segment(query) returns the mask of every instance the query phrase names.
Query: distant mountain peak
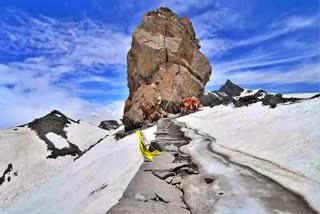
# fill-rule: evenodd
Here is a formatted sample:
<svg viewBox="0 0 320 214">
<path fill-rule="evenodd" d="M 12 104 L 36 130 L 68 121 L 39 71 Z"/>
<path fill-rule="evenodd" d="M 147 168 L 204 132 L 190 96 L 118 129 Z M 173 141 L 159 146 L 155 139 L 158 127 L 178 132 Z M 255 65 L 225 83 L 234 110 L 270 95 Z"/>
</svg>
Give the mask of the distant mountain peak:
<svg viewBox="0 0 320 214">
<path fill-rule="evenodd" d="M 225 83 L 219 90 L 221 92 L 223 92 L 230 96 L 238 96 L 245 90 L 239 86 L 235 84 L 230 80 L 228 79 Z"/>
</svg>

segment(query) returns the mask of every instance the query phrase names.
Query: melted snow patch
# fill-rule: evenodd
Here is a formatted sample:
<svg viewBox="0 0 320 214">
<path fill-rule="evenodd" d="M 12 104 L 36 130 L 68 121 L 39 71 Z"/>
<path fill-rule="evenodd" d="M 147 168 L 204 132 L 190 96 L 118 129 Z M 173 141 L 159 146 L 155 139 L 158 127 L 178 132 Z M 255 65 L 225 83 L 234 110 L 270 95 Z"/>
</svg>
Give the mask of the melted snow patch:
<svg viewBox="0 0 320 214">
<path fill-rule="evenodd" d="M 46 136 L 48 139 L 49 140 L 54 144 L 56 148 L 61 149 L 69 146 L 69 144 L 66 139 L 61 136 L 56 134 L 52 132 L 48 133 L 47 132 Z"/>
</svg>

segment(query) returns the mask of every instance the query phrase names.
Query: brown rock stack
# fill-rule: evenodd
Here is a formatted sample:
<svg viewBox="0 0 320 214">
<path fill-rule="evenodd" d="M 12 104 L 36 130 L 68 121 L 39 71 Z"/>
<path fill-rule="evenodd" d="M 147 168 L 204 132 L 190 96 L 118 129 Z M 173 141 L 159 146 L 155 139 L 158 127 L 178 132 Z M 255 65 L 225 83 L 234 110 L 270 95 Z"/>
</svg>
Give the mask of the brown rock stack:
<svg viewBox="0 0 320 214">
<path fill-rule="evenodd" d="M 160 8 L 156 11 L 151 11 L 144 15 L 142 24 L 138 26 L 132 37 L 132 45 L 127 57 L 128 67 L 128 85 L 130 94 L 126 102 L 123 119 L 123 123 L 127 130 L 135 129 L 153 122 L 160 118 L 163 110 L 167 112 L 174 113 L 179 112 L 179 107 L 183 98 L 194 96 L 198 97 L 203 94 L 205 84 L 208 82 L 211 74 L 211 67 L 206 57 L 199 51 L 200 47 L 198 39 L 196 37 L 192 24 L 188 18 L 184 17 L 180 18 L 168 8 Z"/>
</svg>

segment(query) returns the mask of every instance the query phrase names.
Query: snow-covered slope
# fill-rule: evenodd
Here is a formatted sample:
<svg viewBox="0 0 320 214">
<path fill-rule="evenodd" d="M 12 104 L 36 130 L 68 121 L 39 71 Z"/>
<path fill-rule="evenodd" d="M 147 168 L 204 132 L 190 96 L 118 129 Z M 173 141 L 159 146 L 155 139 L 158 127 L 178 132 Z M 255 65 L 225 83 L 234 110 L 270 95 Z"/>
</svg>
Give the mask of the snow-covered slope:
<svg viewBox="0 0 320 214">
<path fill-rule="evenodd" d="M 64 170 L 67 166 L 73 162 L 74 158 L 82 154 L 87 149 L 108 135 L 110 131 L 104 130 L 82 121 L 76 122 L 56 110 L 46 116 L 23 126 L 0 131 L 0 210 L 10 206 L 27 193 L 33 191 Z M 59 123 L 64 120 L 66 123 Z"/>
<path fill-rule="evenodd" d="M 0 213 L 33 213 L 67 213 L 104 213 L 119 200 L 128 184 L 139 168 L 143 160 L 138 147 L 138 138 L 133 134 L 116 141 L 113 134 L 123 128 L 108 131 L 81 121 L 76 122 L 56 110 L 49 114 L 30 123 L 22 126 L 0 131 Z M 153 140 L 156 126 L 144 131 L 149 141 Z"/>
<path fill-rule="evenodd" d="M 107 137 L 94 147 L 55 176 L 50 178 L 42 185 L 38 188 L 24 195 L 7 209 L 2 213 L 33 213 L 45 213 L 49 214 L 64 213 L 106 213 L 112 206 L 118 202 L 127 186 L 139 168 L 143 161 L 138 147 L 136 134 L 132 134 L 122 139 L 117 141 L 111 136 Z M 144 131 L 146 138 L 150 141 L 154 139 L 154 133 L 157 127 L 152 127 Z"/>
<path fill-rule="evenodd" d="M 282 185 L 304 197 L 314 209 L 320 211 L 320 103 L 320 99 L 318 98 L 288 105 L 282 104 L 274 109 L 261 105 L 261 103 L 256 103 L 247 107 L 235 108 L 231 105 L 227 106 L 216 106 L 212 108 L 206 108 L 199 112 L 178 119 L 178 121 L 185 123 L 188 128 L 195 129 L 202 133 L 211 137 L 215 141 L 211 146 L 212 150 L 228 157 L 233 161 L 249 167 L 269 177 Z M 206 163 L 204 167 L 210 174 L 210 162 L 205 160 L 201 160 L 200 163 Z M 196 145 L 190 144 L 190 150 L 196 149 Z M 206 156 L 197 156 L 196 159 L 202 159 Z"/>
</svg>

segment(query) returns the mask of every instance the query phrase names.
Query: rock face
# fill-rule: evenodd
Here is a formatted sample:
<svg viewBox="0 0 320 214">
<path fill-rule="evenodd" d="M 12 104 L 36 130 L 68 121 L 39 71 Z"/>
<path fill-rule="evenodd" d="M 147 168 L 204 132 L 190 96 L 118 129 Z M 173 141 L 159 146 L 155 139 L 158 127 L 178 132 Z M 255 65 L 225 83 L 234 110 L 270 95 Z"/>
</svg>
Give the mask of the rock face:
<svg viewBox="0 0 320 214">
<path fill-rule="evenodd" d="M 138 26 L 132 37 L 132 45 L 127 57 L 128 67 L 128 85 L 130 94 L 126 102 L 123 119 L 123 123 L 127 130 L 137 128 L 157 120 L 161 117 L 161 109 L 166 110 L 166 112 L 175 113 L 179 111 L 179 107 L 183 98 L 202 95 L 205 85 L 209 80 L 211 73 L 211 67 L 206 57 L 199 51 L 200 47 L 198 39 L 196 37 L 192 24 L 189 19 L 184 17 L 180 18 L 168 8 L 159 8 L 158 10 L 149 12 L 144 15 L 142 24 Z"/>
</svg>

